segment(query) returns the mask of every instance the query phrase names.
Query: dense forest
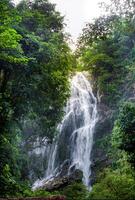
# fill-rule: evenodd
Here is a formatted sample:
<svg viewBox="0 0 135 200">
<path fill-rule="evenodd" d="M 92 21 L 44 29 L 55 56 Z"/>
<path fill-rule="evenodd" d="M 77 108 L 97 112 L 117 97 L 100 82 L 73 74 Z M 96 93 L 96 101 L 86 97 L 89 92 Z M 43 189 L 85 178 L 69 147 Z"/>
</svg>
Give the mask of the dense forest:
<svg viewBox="0 0 135 200">
<path fill-rule="evenodd" d="M 46 197 L 56 195 L 64 195 L 67 200 L 122 199 L 128 200 L 135 199 L 135 96 L 134 98 L 135 90 L 135 2 L 132 0 L 111 0 L 110 6 L 103 3 L 100 5 L 104 11 L 104 15 L 95 19 L 91 23 L 87 23 L 78 39 L 76 51 L 73 53 L 69 46 L 69 35 L 64 32 L 64 17 L 55 9 L 55 5 L 46 0 L 23 0 L 16 7 L 11 0 L 2 0 L 0 3 L 0 65 L 0 197 Z M 99 97 L 100 101 L 107 106 L 113 111 L 112 131 L 99 142 L 106 151 L 110 163 L 102 169 L 99 169 L 96 175 L 96 179 L 93 185 L 92 191 L 88 191 L 86 187 L 80 182 L 75 182 L 67 186 L 56 191 L 49 192 L 44 190 L 38 190 L 32 191 L 28 173 L 30 160 L 23 146 L 24 141 L 28 141 L 32 137 L 47 137 L 50 144 L 57 133 L 57 125 L 61 121 L 64 114 L 63 109 L 70 94 L 70 87 L 69 78 L 77 71 L 88 71 L 91 80 L 93 84 L 93 89 Z"/>
</svg>

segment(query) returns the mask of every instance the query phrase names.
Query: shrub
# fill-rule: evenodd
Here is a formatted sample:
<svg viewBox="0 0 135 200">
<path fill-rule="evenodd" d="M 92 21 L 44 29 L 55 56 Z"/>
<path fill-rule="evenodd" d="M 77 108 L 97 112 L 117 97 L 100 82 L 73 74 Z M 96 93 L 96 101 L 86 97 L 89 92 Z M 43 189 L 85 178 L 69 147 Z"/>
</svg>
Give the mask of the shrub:
<svg viewBox="0 0 135 200">
<path fill-rule="evenodd" d="M 112 171 L 114 170 L 108 169 L 102 174 L 102 175 L 100 180 L 93 186 L 93 188 L 92 193 L 91 191 L 87 200 L 92 200 L 96 199 L 97 200 L 106 199 L 111 200 L 109 199 L 122 200 L 120 199 L 126 200 L 130 200 L 135 199 L 135 180 L 133 175 L 131 174 L 122 173 L 118 170 Z"/>
<path fill-rule="evenodd" d="M 87 198 L 88 192 L 85 186 L 81 183 L 72 183 L 74 184 L 70 185 L 63 189 L 63 191 L 61 193 L 66 196 L 66 200 L 85 200 Z"/>
</svg>

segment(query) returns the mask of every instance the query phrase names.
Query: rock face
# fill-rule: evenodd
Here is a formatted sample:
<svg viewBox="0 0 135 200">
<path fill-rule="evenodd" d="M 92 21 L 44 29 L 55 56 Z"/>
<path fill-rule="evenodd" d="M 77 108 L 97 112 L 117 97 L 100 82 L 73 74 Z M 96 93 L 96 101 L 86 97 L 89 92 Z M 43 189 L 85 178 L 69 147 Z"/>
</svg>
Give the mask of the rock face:
<svg viewBox="0 0 135 200">
<path fill-rule="evenodd" d="M 104 169 L 106 167 L 110 165 L 112 161 L 108 158 L 107 151 L 110 137 L 109 139 L 110 134 L 111 135 L 114 124 L 114 122 L 117 118 L 117 114 L 116 113 L 118 110 L 121 103 L 121 101 L 126 101 L 135 102 L 135 85 L 134 80 L 131 76 L 126 78 L 127 79 L 121 88 L 121 95 L 120 99 L 116 102 L 116 106 L 113 107 L 113 109 L 107 105 L 106 100 L 105 102 L 106 97 L 104 96 L 103 96 L 100 98 L 96 97 L 98 98 L 98 108 L 99 120 L 97 124 L 96 125 L 94 133 L 94 141 L 91 155 L 92 163 L 91 168 L 92 173 L 90 178 L 91 180 L 92 185 L 95 181 L 98 173 Z M 95 88 L 95 95 L 97 92 L 97 88 Z M 103 139 L 106 138 L 106 141 Z"/>
<path fill-rule="evenodd" d="M 23 148 L 28 155 L 29 160 L 28 167 L 29 177 L 28 177 L 31 182 L 32 183 L 44 176 L 45 171 L 47 167 L 47 162 L 49 154 L 48 152 L 49 152 L 51 144 L 49 142 L 45 137 L 41 137 L 33 136 L 34 137 L 30 137 L 29 140 L 25 141 Z"/>
<path fill-rule="evenodd" d="M 95 182 L 97 174 L 110 164 L 111 162 L 107 155 L 107 151 L 109 142 L 108 140 L 109 140 L 108 136 L 111 134 L 113 126 L 114 120 L 114 110 L 111 110 L 109 107 L 102 103 L 98 103 L 98 108 L 99 120 L 97 124 L 96 125 L 94 133 L 94 141 L 91 156 L 92 163 L 91 167 L 92 171 L 90 179 L 91 179 L 91 184 L 93 184 Z M 106 140 L 106 144 L 105 142 L 104 140 Z M 102 144 L 105 143 L 104 145 Z"/>
<path fill-rule="evenodd" d="M 82 180 L 83 175 L 81 171 L 79 170 L 75 170 L 72 174 L 63 176 L 59 175 L 58 177 L 55 177 L 51 180 L 44 182 L 42 186 L 38 189 L 44 189 L 48 191 L 59 190 L 57 189 L 63 188 L 68 185 L 74 182 L 74 181 L 79 182 Z"/>
</svg>

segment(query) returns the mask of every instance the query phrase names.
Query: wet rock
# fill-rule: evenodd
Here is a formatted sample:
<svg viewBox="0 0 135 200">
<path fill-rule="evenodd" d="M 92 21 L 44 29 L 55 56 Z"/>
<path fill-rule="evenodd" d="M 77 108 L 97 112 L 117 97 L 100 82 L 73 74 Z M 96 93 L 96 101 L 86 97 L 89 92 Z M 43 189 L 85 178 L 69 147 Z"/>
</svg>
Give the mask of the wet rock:
<svg viewBox="0 0 135 200">
<path fill-rule="evenodd" d="M 40 186 L 40 189 L 44 189 L 48 191 L 52 191 L 60 189 L 65 187 L 70 184 L 74 182 L 80 182 L 82 179 L 83 175 L 81 171 L 79 170 L 75 170 L 72 174 L 68 175 L 66 175 L 62 177 L 61 176 L 55 177 L 51 180 L 45 182 L 41 188 Z"/>
<path fill-rule="evenodd" d="M 107 153 L 109 143 L 109 136 L 111 133 L 113 128 L 114 120 L 114 113 L 116 112 L 104 104 L 103 103 L 99 103 L 98 105 L 98 109 L 99 119 L 96 125 L 94 133 L 94 139 L 93 137 L 94 143 L 93 141 L 93 146 L 91 154 L 91 162 L 92 160 L 91 170 L 90 183 L 93 185 L 99 173 L 105 168 L 111 164 L 111 161 Z M 106 144 L 103 145 L 105 138 L 107 139 Z M 108 138 L 106 138 L 107 136 Z"/>
<path fill-rule="evenodd" d="M 59 172 L 59 177 L 63 177 L 63 176 L 67 175 L 69 167 L 70 167 L 71 163 L 71 161 L 69 160 L 65 160 L 63 164 L 62 164 L 58 170 Z"/>
</svg>

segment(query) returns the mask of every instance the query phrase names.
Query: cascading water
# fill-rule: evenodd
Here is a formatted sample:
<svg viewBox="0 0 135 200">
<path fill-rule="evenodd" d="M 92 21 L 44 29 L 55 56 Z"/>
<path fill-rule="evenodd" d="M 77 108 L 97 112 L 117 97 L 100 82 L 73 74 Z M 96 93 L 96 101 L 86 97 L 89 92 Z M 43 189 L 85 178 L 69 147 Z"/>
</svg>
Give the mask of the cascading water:
<svg viewBox="0 0 135 200">
<path fill-rule="evenodd" d="M 48 165 L 47 169 L 45 173 L 45 178 L 41 181 L 37 180 L 32 188 L 37 188 L 43 184 L 45 180 L 49 180 L 59 172 L 58 170 L 61 164 L 67 159 L 69 159 L 71 163 L 67 173 L 70 173 L 71 168 L 80 169 L 83 173 L 83 183 L 88 187 L 90 187 L 90 182 L 89 178 L 91 174 L 91 154 L 93 142 L 93 135 L 95 126 L 98 120 L 97 107 L 97 100 L 92 91 L 91 85 L 82 72 L 78 72 L 71 80 L 71 96 L 67 103 L 65 110 L 65 115 L 61 123 L 58 127 L 59 134 L 53 143 L 49 153 L 48 160 Z M 63 157 L 63 151 L 65 152 Z"/>
</svg>

